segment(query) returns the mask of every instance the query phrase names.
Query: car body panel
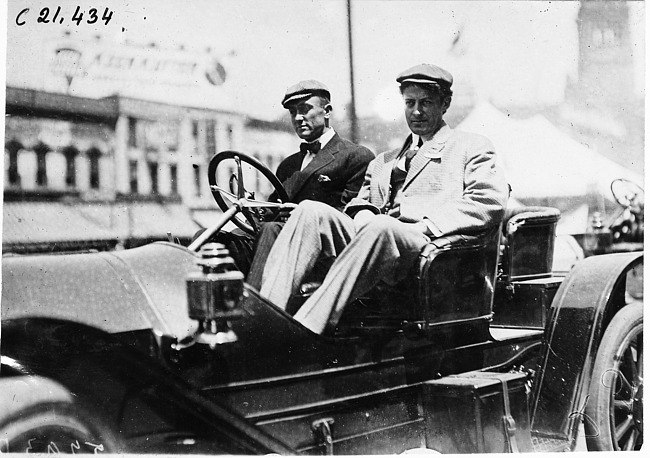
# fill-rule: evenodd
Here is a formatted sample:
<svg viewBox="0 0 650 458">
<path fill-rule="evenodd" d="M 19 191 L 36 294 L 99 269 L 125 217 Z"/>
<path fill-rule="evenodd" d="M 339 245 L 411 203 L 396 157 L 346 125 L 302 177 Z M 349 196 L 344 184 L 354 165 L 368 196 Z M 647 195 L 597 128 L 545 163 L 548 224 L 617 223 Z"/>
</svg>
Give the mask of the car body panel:
<svg viewBox="0 0 650 458">
<path fill-rule="evenodd" d="M 8 319 L 33 316 L 44 316 L 69 320 L 97 327 L 110 332 L 121 332 L 152 328 L 160 332 L 182 338 L 196 330 L 196 325 L 187 315 L 187 301 L 185 289 L 185 276 L 194 266 L 196 255 L 178 245 L 158 243 L 131 250 L 97 253 L 26 256 L 11 256 L 3 258 L 3 282 L 8 286 L 2 289 L 2 317 Z"/>
<path fill-rule="evenodd" d="M 560 287 L 551 306 L 550 319 L 545 338 L 548 343 L 536 389 L 537 393 L 533 413 L 532 428 L 541 433 L 563 433 L 567 438 L 579 420 L 585 400 L 581 397 L 590 381 L 589 376 L 599 343 L 607 325 L 617 311 L 626 304 L 626 282 L 629 272 L 642 264 L 643 252 L 633 252 L 590 257 L 577 264 Z"/>
<path fill-rule="evenodd" d="M 562 419 L 580 392 L 585 353 L 568 349 L 585 348 L 599 339 L 606 319 L 589 328 L 595 316 L 613 313 L 608 296 L 621 294 L 615 285 L 637 258 L 589 261 L 564 282 L 555 299 L 545 335 L 540 327 L 508 326 L 506 319 L 480 333 L 465 334 L 460 326 L 452 339 L 446 327 L 431 326 L 427 332 L 409 333 L 400 328 L 368 328 L 336 337 L 314 334 L 253 289 L 245 285 L 240 317 L 229 322 L 237 340 L 212 347 L 192 341 L 198 324 L 189 318 L 186 276 L 196 268 L 197 255 L 183 247 L 163 242 L 121 252 L 5 258 L 3 264 L 4 286 L 2 296 L 3 352 L 28 370 L 61 383 L 115 423 L 134 430 L 129 439 L 134 450 L 179 451 L 186 432 L 177 421 L 158 431 L 156 415 L 125 414 L 127 407 L 140 411 L 128 395 L 129 391 L 172 408 L 166 418 L 188 418 L 186 405 L 195 410 L 203 403 L 210 408 L 200 420 L 193 417 L 187 427 L 204 432 L 207 423 L 220 425 L 233 416 L 233 450 L 251 439 L 253 450 L 289 450 L 307 453 L 337 452 L 350 454 L 395 453 L 436 444 L 426 426 L 439 407 L 428 396 L 427 382 L 479 370 L 526 372 L 546 353 L 545 366 L 556 368 L 561 362 L 569 373 L 544 370 L 537 394 L 537 425 L 547 425 L 545 432 L 558 435 L 565 444 L 570 438 Z M 209 439 L 194 440 L 197 452 L 215 453 L 219 451 Z M 575 291 L 598 291 L 596 284 L 605 286 L 591 304 Z M 474 418 L 455 418 L 459 432 L 473 427 Z M 117 421 L 124 416 L 135 419 L 128 425 Z M 553 403 L 557 400 L 563 412 L 555 415 Z M 149 435 L 158 448 L 146 448 Z M 152 383 L 152 373 L 166 381 Z M 452 309 L 454 304 L 440 304 L 443 309 Z M 111 403 L 120 399 L 121 410 Z"/>
<path fill-rule="evenodd" d="M 129 451 L 152 453 L 223 453 L 246 454 L 270 453 L 293 454 L 294 450 L 255 427 L 238 414 L 217 401 L 208 399 L 156 360 L 125 344 L 117 337 L 95 328 L 67 321 L 45 318 L 20 318 L 2 321 L 3 380 L 9 380 L 15 375 L 37 374 L 66 388 L 84 409 L 96 415 L 106 427 L 119 432 Z M 23 373 L 17 373 L 4 363 L 5 359 L 20 361 Z"/>
</svg>

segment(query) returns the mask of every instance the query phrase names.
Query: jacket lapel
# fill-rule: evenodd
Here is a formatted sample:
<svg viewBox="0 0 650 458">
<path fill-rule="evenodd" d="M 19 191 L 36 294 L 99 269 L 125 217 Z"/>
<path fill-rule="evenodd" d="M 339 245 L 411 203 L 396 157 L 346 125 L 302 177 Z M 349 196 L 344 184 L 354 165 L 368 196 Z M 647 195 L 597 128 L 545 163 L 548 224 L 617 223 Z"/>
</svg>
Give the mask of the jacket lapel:
<svg viewBox="0 0 650 458">
<path fill-rule="evenodd" d="M 331 162 L 335 159 L 334 154 L 338 153 L 340 146 L 340 138 L 337 133 L 336 133 L 323 149 L 319 151 L 309 164 L 301 172 L 300 170 L 295 173 L 288 179 L 286 181 L 284 185 L 286 189 L 290 200 L 293 201 L 294 198 L 304 186 L 310 177 L 317 171 Z"/>
<path fill-rule="evenodd" d="M 379 186 L 379 190 L 382 201 L 382 206 L 385 205 L 390 197 L 390 185 L 392 172 L 396 164 L 395 163 L 402 153 L 408 149 L 412 142 L 412 137 L 410 134 L 406 139 L 401 149 L 392 151 L 386 154 L 384 164 L 382 170 L 380 171 Z"/>
<path fill-rule="evenodd" d="M 452 130 L 445 124 L 434 136 L 431 140 L 423 144 L 411 161 L 407 176 L 403 185 L 402 189 L 405 189 L 413 180 L 426 166 L 432 160 L 440 161 L 442 157 L 442 152 L 452 132 Z"/>
<path fill-rule="evenodd" d="M 290 198 L 294 194 L 293 190 L 297 181 L 300 170 L 302 160 L 302 156 L 298 153 L 294 157 L 287 159 L 292 161 L 290 165 L 290 170 L 293 169 L 293 171 L 282 183 L 285 190 Z"/>
</svg>

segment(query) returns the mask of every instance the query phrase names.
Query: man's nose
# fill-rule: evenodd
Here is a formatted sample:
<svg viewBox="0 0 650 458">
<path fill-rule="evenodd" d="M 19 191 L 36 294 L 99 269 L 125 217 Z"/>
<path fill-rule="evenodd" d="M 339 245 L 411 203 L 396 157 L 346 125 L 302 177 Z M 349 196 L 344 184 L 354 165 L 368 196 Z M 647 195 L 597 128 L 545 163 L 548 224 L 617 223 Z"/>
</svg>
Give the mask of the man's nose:
<svg viewBox="0 0 650 458">
<path fill-rule="evenodd" d="M 416 102 L 414 105 L 413 109 L 413 113 L 417 115 L 421 114 L 421 106 L 420 104 Z"/>
</svg>

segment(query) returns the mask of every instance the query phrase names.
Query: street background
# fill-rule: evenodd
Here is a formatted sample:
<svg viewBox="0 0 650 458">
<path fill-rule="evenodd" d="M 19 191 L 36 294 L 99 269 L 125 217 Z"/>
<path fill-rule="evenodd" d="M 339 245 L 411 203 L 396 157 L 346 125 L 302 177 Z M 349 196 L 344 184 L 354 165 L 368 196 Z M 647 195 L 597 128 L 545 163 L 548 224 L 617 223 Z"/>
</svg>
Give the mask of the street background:
<svg viewBox="0 0 650 458">
<path fill-rule="evenodd" d="M 31 217 L 31 227 L 46 224 L 65 210 L 24 205 L 42 199 L 75 201 L 98 235 L 107 226 L 118 239 L 154 239 L 170 232 L 183 238 L 208 222 L 215 208 L 204 176 L 212 153 L 231 148 L 252 154 L 273 169 L 299 145 L 279 102 L 287 86 L 310 77 L 325 82 L 331 88 L 335 130 L 379 152 L 400 145 L 407 132 L 395 76 L 405 68 L 423 62 L 438 64 L 454 74 L 454 98 L 446 119 L 451 126 L 484 134 L 492 140 L 512 187 L 513 199 L 523 204 L 556 206 L 562 213 L 558 234 L 584 233 L 596 213 L 607 221 L 619 210 L 608 189 L 613 178 L 627 178 L 643 186 L 644 154 L 645 35 L 644 2 L 431 1 L 299 0 L 136 1 L 116 0 L 97 2 L 9 0 L 7 8 L 5 171 L 5 207 L 4 246 L 72 240 L 79 234 L 56 235 L 67 223 L 25 236 L 25 221 Z M 147 219 L 161 218 L 161 229 L 143 228 Z M 167 210 L 166 221 L 152 205 L 150 196 Z M 177 224 L 186 210 L 194 226 Z M 33 213 L 47 214 L 43 221 L 34 219 Z M 260 194 L 269 191 L 260 183 Z M 91 21 L 93 7 L 98 17 Z"/>
</svg>

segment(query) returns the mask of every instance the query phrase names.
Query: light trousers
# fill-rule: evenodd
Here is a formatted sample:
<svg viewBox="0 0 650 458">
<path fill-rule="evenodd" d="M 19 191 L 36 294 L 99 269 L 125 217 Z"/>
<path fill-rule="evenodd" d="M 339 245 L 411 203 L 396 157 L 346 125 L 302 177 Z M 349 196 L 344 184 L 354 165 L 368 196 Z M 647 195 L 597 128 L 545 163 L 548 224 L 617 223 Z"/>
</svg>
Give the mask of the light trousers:
<svg viewBox="0 0 650 458">
<path fill-rule="evenodd" d="M 421 250 L 430 239 L 413 224 L 405 223 L 386 215 L 376 215 L 355 235 L 354 220 L 327 205 L 312 201 L 304 201 L 294 210 L 270 251 L 263 275 L 261 294 L 280 307 L 285 308 L 291 295 L 295 294 L 320 257 L 336 258 L 322 284 L 297 312 L 294 318 L 315 333 L 322 333 L 329 327 L 335 326 L 349 301 L 364 294 L 382 281 L 391 284 L 397 283 L 408 275 Z"/>
</svg>

